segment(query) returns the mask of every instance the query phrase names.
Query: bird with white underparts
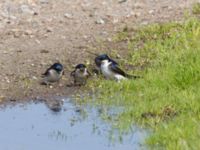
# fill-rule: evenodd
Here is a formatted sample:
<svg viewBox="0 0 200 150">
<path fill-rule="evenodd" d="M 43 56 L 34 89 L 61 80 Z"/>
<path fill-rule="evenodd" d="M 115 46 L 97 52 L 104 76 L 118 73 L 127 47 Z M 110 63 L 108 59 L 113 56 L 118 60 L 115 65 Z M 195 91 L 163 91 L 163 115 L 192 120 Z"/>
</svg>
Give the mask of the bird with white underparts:
<svg viewBox="0 0 200 150">
<path fill-rule="evenodd" d="M 130 75 L 126 73 L 122 70 L 120 69 L 118 64 L 107 56 L 108 55 L 103 55 L 99 58 L 98 63 L 98 65 L 100 61 L 100 68 L 101 72 L 104 76 L 107 79 L 119 81 L 126 79 L 133 79 L 140 78 L 140 76 Z M 96 57 L 95 59 L 95 64 L 96 62 Z"/>
<path fill-rule="evenodd" d="M 64 73 L 63 65 L 60 63 L 55 63 L 49 67 L 45 72 L 46 73 L 42 74 L 42 79 L 43 77 L 41 84 L 49 85 L 50 84 L 56 82 L 58 82 L 61 78 Z"/>
<path fill-rule="evenodd" d="M 89 76 L 91 75 L 86 66 L 86 65 L 83 64 L 79 64 L 75 67 L 74 71 L 71 72 L 71 75 L 74 79 L 74 85 L 76 86 L 80 86 L 85 85 Z"/>
</svg>

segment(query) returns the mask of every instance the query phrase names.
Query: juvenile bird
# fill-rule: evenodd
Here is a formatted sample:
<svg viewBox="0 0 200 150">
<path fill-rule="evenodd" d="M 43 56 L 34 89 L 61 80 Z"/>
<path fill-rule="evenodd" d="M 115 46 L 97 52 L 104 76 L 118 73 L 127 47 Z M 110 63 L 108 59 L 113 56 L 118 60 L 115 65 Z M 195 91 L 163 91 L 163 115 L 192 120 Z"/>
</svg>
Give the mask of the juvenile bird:
<svg viewBox="0 0 200 150">
<path fill-rule="evenodd" d="M 78 64 L 75 68 L 75 70 L 71 72 L 71 75 L 74 79 L 74 85 L 80 85 L 78 86 L 85 85 L 87 80 L 90 75 L 91 75 L 87 69 L 87 67 L 83 64 Z"/>
<path fill-rule="evenodd" d="M 102 73 L 105 77 L 107 79 L 113 79 L 117 81 L 118 81 L 129 78 L 131 79 L 140 78 L 139 76 L 130 75 L 126 73 L 122 70 L 121 70 L 117 64 L 118 63 L 113 63 L 113 61 L 108 58 L 110 57 L 106 57 L 105 55 L 105 57 L 101 57 L 100 60 L 101 63 L 100 68 Z"/>
<path fill-rule="evenodd" d="M 42 79 L 43 77 L 42 81 L 42 84 L 46 84 L 47 85 L 54 82 L 58 82 L 61 78 L 64 73 L 63 69 L 63 65 L 59 63 L 55 63 L 47 69 L 43 75 L 42 73 Z"/>
</svg>

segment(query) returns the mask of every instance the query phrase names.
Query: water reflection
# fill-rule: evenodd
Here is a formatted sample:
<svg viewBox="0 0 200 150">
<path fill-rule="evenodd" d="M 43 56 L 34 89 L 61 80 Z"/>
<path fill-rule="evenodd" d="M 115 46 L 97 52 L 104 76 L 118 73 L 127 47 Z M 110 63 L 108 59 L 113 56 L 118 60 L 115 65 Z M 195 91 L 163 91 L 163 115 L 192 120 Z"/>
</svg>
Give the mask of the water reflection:
<svg viewBox="0 0 200 150">
<path fill-rule="evenodd" d="M 134 128 L 134 132 L 128 135 L 120 136 L 116 134 L 115 130 L 112 130 L 109 124 L 104 122 L 99 116 L 108 111 L 114 115 L 118 112 L 113 108 L 100 108 L 89 106 L 77 104 L 68 98 L 63 101 L 62 109 L 59 109 L 59 111 L 55 111 L 49 108 L 49 106 L 43 103 L 33 103 L 24 105 L 22 104 L 17 105 L 14 107 L 8 107 L 0 110 L 0 116 L 1 119 L 0 124 L 0 144 L 2 150 L 45 150 L 43 149 L 53 150 L 57 149 L 62 150 L 75 150 L 79 149 L 96 150 L 130 150 L 145 149 L 141 144 L 146 136 L 146 132 L 138 128 Z M 118 139 L 117 142 L 113 142 L 113 139 Z"/>
</svg>

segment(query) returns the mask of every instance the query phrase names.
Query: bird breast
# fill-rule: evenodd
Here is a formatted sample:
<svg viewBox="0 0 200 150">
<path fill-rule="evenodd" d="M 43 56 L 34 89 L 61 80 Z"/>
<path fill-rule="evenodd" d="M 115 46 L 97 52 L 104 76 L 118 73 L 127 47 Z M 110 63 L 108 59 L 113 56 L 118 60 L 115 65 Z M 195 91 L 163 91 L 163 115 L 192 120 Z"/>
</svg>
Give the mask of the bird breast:
<svg viewBox="0 0 200 150">
<path fill-rule="evenodd" d="M 59 80 L 61 78 L 61 74 L 57 73 L 55 70 L 51 69 L 50 71 L 49 69 L 49 74 L 48 79 L 51 83 L 51 80 L 53 82 Z"/>
<path fill-rule="evenodd" d="M 111 61 L 110 63 L 102 63 L 101 66 L 101 70 L 103 75 L 108 79 L 113 79 L 119 81 L 125 79 L 126 79 L 123 75 L 116 73 L 111 70 L 109 66 L 111 65 Z"/>
<path fill-rule="evenodd" d="M 105 77 L 110 79 L 114 77 L 114 75 L 112 71 L 111 71 L 109 67 L 110 63 L 102 63 L 101 65 L 101 69 L 102 73 Z"/>
</svg>

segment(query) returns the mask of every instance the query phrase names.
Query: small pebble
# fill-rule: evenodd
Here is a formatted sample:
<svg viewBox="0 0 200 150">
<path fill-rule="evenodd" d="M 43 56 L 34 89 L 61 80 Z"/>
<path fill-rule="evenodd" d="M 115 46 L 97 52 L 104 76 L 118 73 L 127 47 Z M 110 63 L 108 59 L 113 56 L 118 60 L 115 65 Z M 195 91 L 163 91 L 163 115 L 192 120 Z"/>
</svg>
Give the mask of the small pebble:
<svg viewBox="0 0 200 150">
<path fill-rule="evenodd" d="M 73 15 L 68 13 L 65 13 L 64 16 L 65 18 L 72 19 L 73 17 Z"/>
<path fill-rule="evenodd" d="M 51 27 L 47 27 L 46 32 L 52 32 L 53 30 Z"/>
<path fill-rule="evenodd" d="M 3 51 L 3 54 L 8 54 L 8 52 L 7 51 Z"/>
<path fill-rule="evenodd" d="M 94 22 L 97 24 L 105 24 L 105 21 L 101 18 L 98 19 Z"/>
<path fill-rule="evenodd" d="M 123 3 L 127 1 L 128 0 L 118 0 L 118 3 Z"/>
<path fill-rule="evenodd" d="M 32 16 L 35 12 L 27 5 L 21 5 L 21 7 L 20 8 L 22 13 L 32 14 Z"/>
<path fill-rule="evenodd" d="M 111 42 L 113 40 L 111 38 L 107 38 L 107 41 Z"/>
<path fill-rule="evenodd" d="M 38 44 L 42 43 L 37 39 L 34 41 Z"/>
<path fill-rule="evenodd" d="M 134 7 L 138 9 L 143 7 L 143 4 L 138 2 L 134 4 Z"/>
<path fill-rule="evenodd" d="M 119 20 L 115 18 L 114 20 L 113 18 L 113 24 L 115 24 L 119 22 Z"/>
<path fill-rule="evenodd" d="M 40 3 L 43 4 L 48 4 L 49 2 L 49 0 L 40 0 Z"/>
<path fill-rule="evenodd" d="M 35 80 L 37 80 L 37 77 L 35 76 L 31 77 Z"/>
<path fill-rule="evenodd" d="M 41 53 L 49 53 L 49 51 L 44 49 L 39 52 Z"/>
<path fill-rule="evenodd" d="M 27 30 L 23 33 L 26 35 L 32 35 L 33 33 L 31 30 Z"/>
<path fill-rule="evenodd" d="M 150 9 L 149 14 L 153 15 L 154 11 L 155 10 L 151 10 Z"/>
</svg>

